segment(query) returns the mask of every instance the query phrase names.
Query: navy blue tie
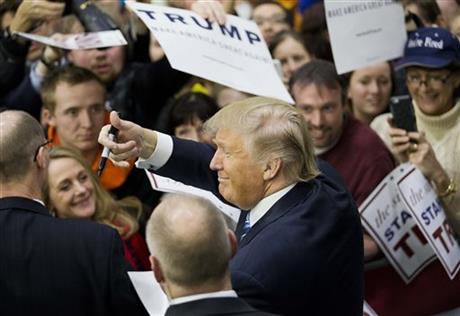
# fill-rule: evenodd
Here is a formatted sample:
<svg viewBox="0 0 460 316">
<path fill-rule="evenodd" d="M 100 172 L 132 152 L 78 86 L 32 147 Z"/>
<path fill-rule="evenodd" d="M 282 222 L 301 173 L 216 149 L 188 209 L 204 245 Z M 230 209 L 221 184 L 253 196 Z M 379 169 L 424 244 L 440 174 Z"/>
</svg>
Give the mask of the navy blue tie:
<svg viewBox="0 0 460 316">
<path fill-rule="evenodd" d="M 248 211 L 246 215 L 245 221 L 242 230 L 242 234 L 240 240 L 241 241 L 246 235 L 249 231 L 251 227 L 250 220 L 250 212 Z"/>
</svg>

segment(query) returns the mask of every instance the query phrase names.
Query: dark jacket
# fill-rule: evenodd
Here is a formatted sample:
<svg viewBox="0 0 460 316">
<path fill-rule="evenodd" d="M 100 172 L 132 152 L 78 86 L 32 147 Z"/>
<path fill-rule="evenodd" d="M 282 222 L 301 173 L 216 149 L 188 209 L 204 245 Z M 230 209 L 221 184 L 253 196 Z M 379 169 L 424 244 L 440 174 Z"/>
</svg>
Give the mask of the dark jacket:
<svg viewBox="0 0 460 316">
<path fill-rule="evenodd" d="M 12 38 L 8 38 L 5 36 L 5 32 L 0 32 L 0 96 L 3 96 L 18 85 L 24 77 L 25 73 L 25 66 L 27 51 L 28 53 L 29 43 L 21 44 Z"/>
<path fill-rule="evenodd" d="M 148 315 L 135 292 L 126 272 L 121 241 L 117 231 L 107 226 L 84 220 L 63 220 L 52 217 L 44 206 L 36 201 L 19 197 L 0 198 L 0 314 L 6 315 Z"/>
</svg>

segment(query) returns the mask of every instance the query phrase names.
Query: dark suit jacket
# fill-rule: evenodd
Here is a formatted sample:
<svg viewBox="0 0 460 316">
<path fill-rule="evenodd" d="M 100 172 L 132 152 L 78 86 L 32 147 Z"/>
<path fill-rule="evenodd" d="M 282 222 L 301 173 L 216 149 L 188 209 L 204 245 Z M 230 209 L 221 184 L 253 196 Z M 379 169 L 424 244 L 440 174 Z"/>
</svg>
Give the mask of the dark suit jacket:
<svg viewBox="0 0 460 316">
<path fill-rule="evenodd" d="M 350 194 L 343 187 L 325 176 L 321 175 L 309 181 L 299 183 L 290 191 L 273 205 L 269 211 L 254 225 L 239 245 L 238 250 L 230 265 L 233 287 L 239 296 L 258 309 L 284 315 L 362 315 L 363 283 L 363 237 L 358 212 Z M 215 151 L 211 146 L 175 139 L 172 157 L 157 173 L 170 177 L 179 181 L 211 191 L 220 196 L 217 190 L 218 184 L 216 173 L 209 169 L 209 163 Z M 246 212 L 242 212 L 236 231 L 237 238 L 241 237 L 241 230 Z"/>
<path fill-rule="evenodd" d="M 194 316 L 229 315 L 238 315 L 243 316 L 247 315 L 254 316 L 265 316 L 276 315 L 259 311 L 250 306 L 242 299 L 233 297 L 228 297 L 226 298 L 214 298 L 202 299 L 185 303 L 170 306 L 167 310 L 165 316 Z"/>
<path fill-rule="evenodd" d="M 7 315 L 148 315 L 127 276 L 120 237 L 115 230 L 107 226 L 84 220 L 57 219 L 49 215 L 48 210 L 38 202 L 29 199 L 17 197 L 0 198 L 0 314 Z"/>
</svg>

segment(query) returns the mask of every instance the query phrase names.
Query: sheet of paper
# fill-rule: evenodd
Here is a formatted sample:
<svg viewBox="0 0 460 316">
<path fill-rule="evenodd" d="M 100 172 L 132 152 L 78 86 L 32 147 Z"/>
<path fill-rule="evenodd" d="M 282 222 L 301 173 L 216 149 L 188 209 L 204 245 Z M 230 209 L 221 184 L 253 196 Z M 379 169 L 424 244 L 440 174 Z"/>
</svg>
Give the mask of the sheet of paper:
<svg viewBox="0 0 460 316">
<path fill-rule="evenodd" d="M 361 205 L 360 208 L 361 218 L 363 226 L 378 245 L 394 268 L 405 282 L 408 283 L 414 279 L 424 268 L 436 258 L 435 254 L 420 229 L 413 217 L 408 207 L 405 203 L 397 187 L 396 180 L 401 176 L 405 176 L 415 168 L 411 165 L 400 165 L 383 179 L 377 187 Z"/>
<path fill-rule="evenodd" d="M 157 175 L 146 170 L 146 172 L 153 189 L 157 191 L 169 193 L 184 193 L 193 195 L 201 197 L 206 199 L 213 203 L 219 210 L 233 220 L 235 224 L 237 223 L 240 215 L 240 209 L 234 207 L 224 203 L 215 196 L 212 192 L 208 191 L 188 185 L 182 183 L 169 178 Z"/>
<path fill-rule="evenodd" d="M 454 278 L 460 269 L 460 246 L 457 240 L 454 236 L 454 232 L 448 222 L 441 202 L 438 198 L 430 183 L 417 168 L 403 177 L 400 177 L 397 183 L 405 202 L 418 224 L 425 237 L 429 242 L 448 274 L 451 280 Z"/>
<path fill-rule="evenodd" d="M 141 301 L 145 307 L 148 312 L 150 316 L 163 316 L 169 306 L 168 299 L 155 279 L 152 271 L 145 271 L 139 272 L 129 271 L 128 274 L 130 279 L 133 284 L 136 291 Z"/>
<path fill-rule="evenodd" d="M 26 33 L 17 33 L 19 36 L 54 47 L 71 50 L 76 49 L 90 49 L 107 47 L 128 45 L 121 31 L 117 30 L 113 30 L 111 31 L 106 31 L 86 33 L 67 34 L 63 35 L 62 39 L 57 39 L 49 37 Z"/>
<path fill-rule="evenodd" d="M 363 316 L 378 316 L 377 314 L 372 308 L 365 300 L 363 303 Z"/>
<path fill-rule="evenodd" d="M 325 0 L 325 8 L 327 23 L 332 50 L 337 72 L 341 74 L 376 63 L 401 57 L 403 53 L 405 43 L 407 38 L 404 19 L 404 11 L 400 1 L 390 0 L 370 0 L 348 1 Z"/>
<path fill-rule="evenodd" d="M 254 22 L 227 14 L 227 22 L 223 27 L 214 22 L 209 23 L 194 12 L 185 10 L 136 2 L 127 2 L 129 8 L 135 12 L 153 33 L 163 49 L 172 67 L 178 70 L 222 84 L 241 91 L 256 95 L 277 98 L 293 104 L 294 102 L 277 74 L 268 49 L 257 26 Z"/>
</svg>

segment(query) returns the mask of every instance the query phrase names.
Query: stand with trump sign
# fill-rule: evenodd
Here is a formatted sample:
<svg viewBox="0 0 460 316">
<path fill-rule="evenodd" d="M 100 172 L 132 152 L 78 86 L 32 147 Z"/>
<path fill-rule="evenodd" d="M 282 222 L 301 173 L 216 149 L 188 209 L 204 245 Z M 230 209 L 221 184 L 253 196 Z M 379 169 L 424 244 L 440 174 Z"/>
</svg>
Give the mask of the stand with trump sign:
<svg viewBox="0 0 460 316">
<path fill-rule="evenodd" d="M 404 164 L 399 166 L 383 179 L 379 185 L 363 203 L 360 208 L 362 224 L 384 253 L 386 257 L 404 281 L 408 283 L 431 262 L 437 257 L 442 264 L 450 279 L 453 279 L 460 269 L 460 247 L 447 220 L 441 203 L 431 185 L 421 173 L 420 171 L 410 164 Z"/>
</svg>

